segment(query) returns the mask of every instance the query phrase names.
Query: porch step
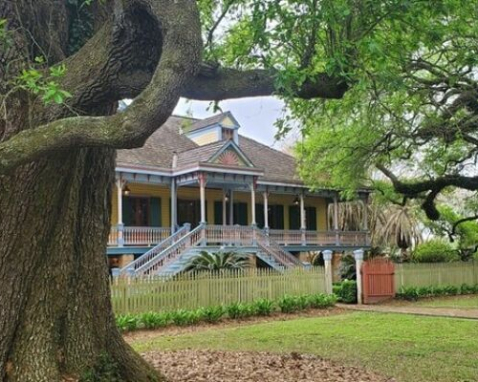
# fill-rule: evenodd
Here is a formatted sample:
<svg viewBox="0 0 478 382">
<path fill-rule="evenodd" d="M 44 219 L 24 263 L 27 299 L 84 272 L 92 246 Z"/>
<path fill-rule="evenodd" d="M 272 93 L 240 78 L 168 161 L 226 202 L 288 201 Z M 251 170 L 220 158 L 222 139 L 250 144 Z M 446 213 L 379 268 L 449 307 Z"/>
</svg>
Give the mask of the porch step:
<svg viewBox="0 0 478 382">
<path fill-rule="evenodd" d="M 165 277 L 177 275 L 178 273 L 182 272 L 189 263 L 193 257 L 197 256 L 203 249 L 191 248 L 185 252 L 180 255 L 176 260 L 163 267 L 158 271 L 157 275 Z"/>
<path fill-rule="evenodd" d="M 285 266 L 276 261 L 274 257 L 273 256 L 261 251 L 257 251 L 256 256 L 259 258 L 274 269 L 280 272 L 282 272 L 286 269 Z"/>
</svg>

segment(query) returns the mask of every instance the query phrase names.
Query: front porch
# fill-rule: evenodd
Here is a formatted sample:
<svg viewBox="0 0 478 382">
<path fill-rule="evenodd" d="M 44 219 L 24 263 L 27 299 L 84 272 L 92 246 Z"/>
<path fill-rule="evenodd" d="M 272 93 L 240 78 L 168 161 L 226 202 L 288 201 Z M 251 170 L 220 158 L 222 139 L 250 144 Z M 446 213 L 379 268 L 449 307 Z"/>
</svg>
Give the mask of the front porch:
<svg viewBox="0 0 478 382">
<path fill-rule="evenodd" d="M 289 251 L 296 251 L 329 249 L 340 250 L 368 247 L 370 243 L 369 233 L 365 231 L 335 231 L 270 229 L 238 225 L 230 226 L 205 224 L 204 246 L 215 244 L 238 246 L 248 243 L 255 229 L 260 231 L 272 240 Z M 172 233 L 171 227 L 142 227 L 114 226 L 111 230 L 108 242 L 109 253 L 130 252 L 133 248 L 143 252 L 168 238 Z"/>
</svg>

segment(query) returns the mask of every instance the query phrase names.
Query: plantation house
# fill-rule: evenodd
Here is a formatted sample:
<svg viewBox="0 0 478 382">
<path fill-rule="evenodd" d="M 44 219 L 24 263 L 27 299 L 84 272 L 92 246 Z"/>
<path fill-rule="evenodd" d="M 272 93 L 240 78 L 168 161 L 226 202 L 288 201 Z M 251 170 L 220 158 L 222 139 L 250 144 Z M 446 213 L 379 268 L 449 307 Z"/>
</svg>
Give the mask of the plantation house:
<svg viewBox="0 0 478 382">
<path fill-rule="evenodd" d="M 306 253 L 326 250 L 341 251 L 367 247 L 369 242 L 365 217 L 359 231 L 339 231 L 337 217 L 338 191 L 331 189 L 310 190 L 298 179 L 295 158 L 239 134 L 240 125 L 230 112 L 202 120 L 174 116 L 160 129 L 151 136 L 142 148 L 118 151 L 116 170 L 116 187 L 113 197 L 112 229 L 109 239 L 108 253 L 111 265 L 120 268 L 120 274 L 173 274 L 181 271 L 186 263 L 202 249 L 216 251 L 223 248 L 250 253 L 257 266 L 270 267 L 280 270 L 288 267 L 303 266 L 307 258 Z M 363 190 L 357 196 L 366 202 L 369 191 Z M 331 218 L 327 216 L 329 210 L 333 210 Z M 330 203 L 336 208 L 328 209 Z"/>
</svg>

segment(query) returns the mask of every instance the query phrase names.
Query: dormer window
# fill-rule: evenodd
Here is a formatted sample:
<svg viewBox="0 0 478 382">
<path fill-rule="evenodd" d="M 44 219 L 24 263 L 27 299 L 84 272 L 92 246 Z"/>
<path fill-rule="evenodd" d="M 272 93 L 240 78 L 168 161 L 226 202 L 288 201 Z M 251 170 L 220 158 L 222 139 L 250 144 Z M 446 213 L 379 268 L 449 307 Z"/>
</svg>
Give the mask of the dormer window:
<svg viewBox="0 0 478 382">
<path fill-rule="evenodd" d="M 222 128 L 222 140 L 230 140 L 234 139 L 234 131 L 232 129 L 226 128 Z"/>
<path fill-rule="evenodd" d="M 238 130 L 240 127 L 237 121 L 229 111 L 203 120 L 198 120 L 191 124 L 190 128 L 187 130 L 183 128 L 184 134 L 190 139 L 200 146 L 220 141 L 226 141 L 231 140 L 238 144 L 239 144 L 239 139 Z"/>
</svg>

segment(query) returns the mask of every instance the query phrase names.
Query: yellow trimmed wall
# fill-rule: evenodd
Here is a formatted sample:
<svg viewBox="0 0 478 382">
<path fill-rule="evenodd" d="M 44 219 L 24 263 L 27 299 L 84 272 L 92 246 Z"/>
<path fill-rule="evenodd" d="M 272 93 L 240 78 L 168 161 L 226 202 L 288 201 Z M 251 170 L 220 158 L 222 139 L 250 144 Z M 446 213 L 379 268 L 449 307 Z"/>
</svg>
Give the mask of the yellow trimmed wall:
<svg viewBox="0 0 478 382">
<path fill-rule="evenodd" d="M 157 197 L 161 198 L 161 225 L 164 227 L 170 227 L 170 191 L 168 187 L 162 187 L 157 185 L 128 183 L 128 187 L 131 191 L 131 196 L 142 196 Z M 327 214 L 326 201 L 324 198 L 314 197 L 305 197 L 305 207 L 316 207 L 317 215 L 317 224 L 318 230 L 327 230 L 327 225 L 326 212 Z M 270 194 L 268 201 L 269 205 L 284 205 L 284 225 L 285 229 L 289 229 L 289 206 L 294 205 L 295 195 L 290 195 Z M 222 190 L 212 189 L 206 189 L 207 211 L 207 221 L 214 224 L 214 201 L 222 201 L 223 194 Z M 195 187 L 178 187 L 178 199 L 182 199 L 199 200 L 199 188 Z M 247 203 L 248 207 L 248 218 L 251 219 L 252 213 L 250 200 L 251 196 L 249 192 L 234 192 L 234 201 Z M 117 191 L 113 193 L 112 207 L 112 225 L 117 224 L 118 215 L 117 202 Z M 256 203 L 263 204 L 263 200 L 262 193 L 256 192 Z"/>
</svg>

